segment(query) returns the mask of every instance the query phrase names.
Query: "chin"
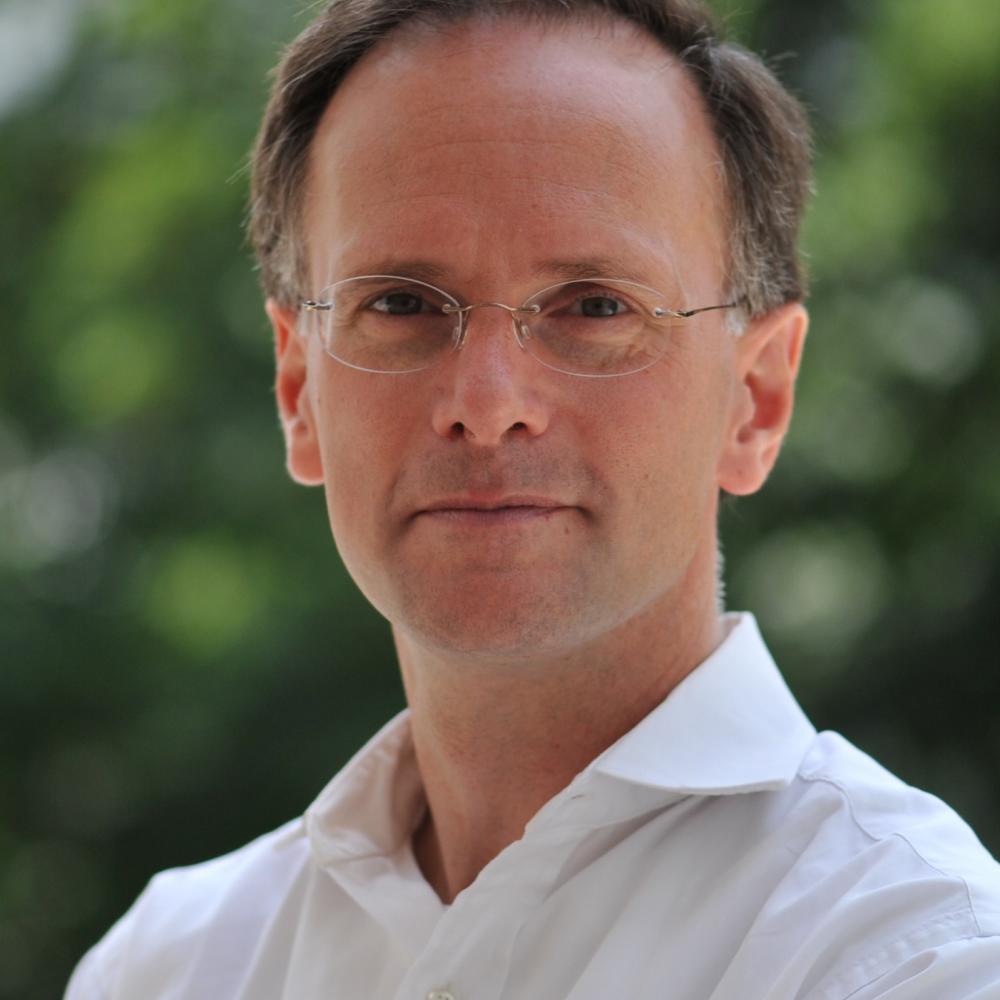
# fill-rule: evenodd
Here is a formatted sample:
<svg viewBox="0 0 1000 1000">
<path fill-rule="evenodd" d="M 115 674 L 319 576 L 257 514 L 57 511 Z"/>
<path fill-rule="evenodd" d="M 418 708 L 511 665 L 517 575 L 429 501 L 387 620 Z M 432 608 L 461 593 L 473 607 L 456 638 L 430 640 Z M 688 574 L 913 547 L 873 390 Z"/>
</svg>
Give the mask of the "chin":
<svg viewBox="0 0 1000 1000">
<path fill-rule="evenodd" d="M 479 592 L 478 599 L 468 592 L 449 601 L 428 601 L 426 594 L 420 599 L 401 602 L 385 616 L 415 643 L 438 654 L 481 660 L 535 660 L 570 654 L 616 626 L 608 602 L 581 601 L 577 592 L 574 600 L 560 600 L 550 593 L 543 595 L 519 592 L 499 595 Z"/>
</svg>

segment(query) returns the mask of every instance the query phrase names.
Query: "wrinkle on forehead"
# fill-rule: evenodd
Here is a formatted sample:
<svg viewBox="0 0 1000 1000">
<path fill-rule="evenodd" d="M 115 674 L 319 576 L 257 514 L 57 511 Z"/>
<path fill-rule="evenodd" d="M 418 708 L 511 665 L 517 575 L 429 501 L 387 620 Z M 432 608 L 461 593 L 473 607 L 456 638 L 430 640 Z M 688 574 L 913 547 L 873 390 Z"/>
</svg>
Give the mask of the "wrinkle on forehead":
<svg viewBox="0 0 1000 1000">
<path fill-rule="evenodd" d="M 405 177 L 434 183 L 443 180 L 443 168 L 457 169 L 482 150 L 478 166 L 501 169 L 505 163 L 526 170 L 533 165 L 547 165 L 554 159 L 549 155 L 579 144 L 584 136 L 589 152 L 604 164 L 604 173 L 632 174 L 648 180 L 649 171 L 643 162 L 627 155 L 637 141 L 639 126 L 628 107 L 602 95 L 600 108 L 586 105 L 586 95 L 555 92 L 548 101 L 499 99 L 499 94 L 490 100 L 481 95 L 464 95 L 426 109 L 402 102 L 383 115 L 356 115 L 357 103 L 342 110 L 350 94 L 330 106 L 310 152 L 310 183 L 336 183 L 339 178 L 322 169 L 324 163 L 339 159 L 349 166 L 349 174 L 398 183 Z M 663 121 L 663 127 L 675 133 L 684 130 L 682 121 Z M 662 158 L 675 155 L 665 142 L 658 152 Z M 401 144 L 405 149 L 405 159 L 399 155 Z M 502 85 L 506 94 L 510 81 L 504 81 Z M 505 125 L 496 124 L 502 115 Z"/>
</svg>

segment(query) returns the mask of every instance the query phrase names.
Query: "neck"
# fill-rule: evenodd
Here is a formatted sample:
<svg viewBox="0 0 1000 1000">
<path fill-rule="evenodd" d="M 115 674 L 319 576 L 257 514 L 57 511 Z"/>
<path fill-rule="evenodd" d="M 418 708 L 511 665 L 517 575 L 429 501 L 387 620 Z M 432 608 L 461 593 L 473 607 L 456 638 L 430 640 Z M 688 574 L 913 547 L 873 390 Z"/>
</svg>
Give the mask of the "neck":
<svg viewBox="0 0 1000 1000">
<path fill-rule="evenodd" d="M 721 629 L 715 597 L 714 557 L 709 576 L 685 594 L 672 593 L 653 603 L 615 630 L 584 647 L 542 660 L 468 662 L 425 647 L 400 629 L 394 630 L 404 684 L 411 709 L 414 746 L 429 806 L 426 819 L 414 837 L 414 852 L 425 877 L 443 901 L 450 902 L 496 855 L 520 837 L 529 819 L 597 756 L 635 726 L 721 642 Z"/>
</svg>

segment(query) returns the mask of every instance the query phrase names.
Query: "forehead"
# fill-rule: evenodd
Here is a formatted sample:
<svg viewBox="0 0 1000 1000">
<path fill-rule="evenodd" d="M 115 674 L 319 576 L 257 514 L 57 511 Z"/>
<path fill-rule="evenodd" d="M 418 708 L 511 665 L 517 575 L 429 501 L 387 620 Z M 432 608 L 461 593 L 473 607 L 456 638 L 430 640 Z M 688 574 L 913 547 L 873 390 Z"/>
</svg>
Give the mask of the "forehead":
<svg viewBox="0 0 1000 1000">
<path fill-rule="evenodd" d="M 476 281 L 487 272 L 498 282 L 543 277 L 544 261 L 599 258 L 622 262 L 630 277 L 652 280 L 681 272 L 685 285 L 720 277 L 724 227 L 720 167 L 715 141 L 697 91 L 681 65 L 655 40 L 630 24 L 609 19 L 549 23 L 507 19 L 466 21 L 441 27 L 407 26 L 380 42 L 349 74 L 326 109 L 311 148 L 305 203 L 305 231 L 313 277 L 319 280 L 361 272 L 376 262 L 425 260 L 453 281 Z"/>
</svg>

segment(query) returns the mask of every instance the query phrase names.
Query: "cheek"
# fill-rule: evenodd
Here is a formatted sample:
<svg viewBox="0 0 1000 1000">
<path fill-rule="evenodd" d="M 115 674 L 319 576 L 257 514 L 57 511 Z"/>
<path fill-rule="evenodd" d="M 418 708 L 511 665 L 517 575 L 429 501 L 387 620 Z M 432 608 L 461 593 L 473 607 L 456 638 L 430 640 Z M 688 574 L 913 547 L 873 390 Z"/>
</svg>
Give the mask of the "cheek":
<svg viewBox="0 0 1000 1000">
<path fill-rule="evenodd" d="M 372 385 L 375 376 L 345 370 L 329 372 L 313 395 L 331 523 L 339 535 L 345 534 L 337 528 L 349 525 L 353 534 L 361 525 L 370 523 L 377 512 L 384 509 L 387 484 L 391 483 L 394 465 L 405 447 L 403 436 L 412 419 L 403 412 L 398 393 L 386 393 L 386 386 Z"/>
<path fill-rule="evenodd" d="M 664 516 L 691 518 L 714 496 L 716 466 L 724 437 L 728 391 L 721 364 L 705 364 L 706 359 L 686 355 L 663 359 L 644 379 L 642 372 L 631 386 L 624 381 L 606 401 L 607 427 L 613 429 L 607 445 L 620 483 L 629 483 L 636 521 L 659 523 Z"/>
</svg>

